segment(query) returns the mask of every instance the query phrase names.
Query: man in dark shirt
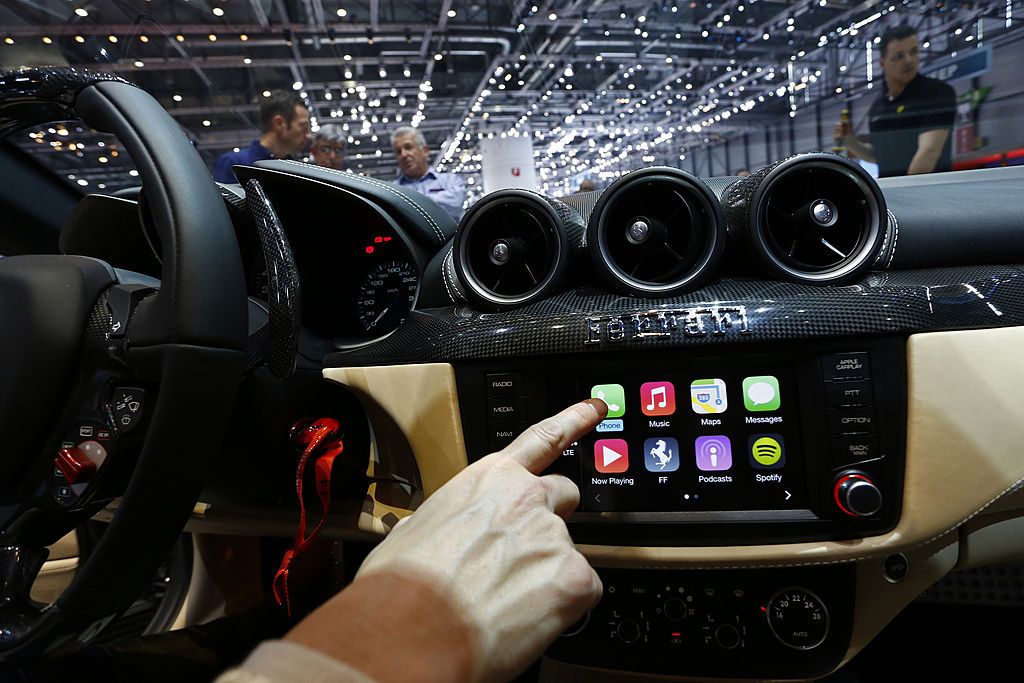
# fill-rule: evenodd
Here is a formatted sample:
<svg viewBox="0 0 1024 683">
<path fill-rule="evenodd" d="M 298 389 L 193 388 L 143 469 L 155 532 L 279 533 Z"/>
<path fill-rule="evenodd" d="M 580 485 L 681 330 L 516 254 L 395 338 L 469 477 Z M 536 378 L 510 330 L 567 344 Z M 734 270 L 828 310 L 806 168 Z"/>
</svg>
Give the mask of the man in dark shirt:
<svg viewBox="0 0 1024 683">
<path fill-rule="evenodd" d="M 260 107 L 261 136 L 247 147 L 235 152 L 227 152 L 218 159 L 213 170 L 213 176 L 216 181 L 224 183 L 238 183 L 232 170 L 234 165 L 249 165 L 260 160 L 286 157 L 299 151 L 306 146 L 310 130 L 310 119 L 308 110 L 300 98 L 292 93 L 279 93 L 264 99 Z"/>
<path fill-rule="evenodd" d="M 880 65 L 884 74 L 886 89 L 871 106 L 868 114 L 870 136 L 853 136 L 850 121 L 840 122 L 835 128 L 836 141 L 864 159 L 878 163 L 880 177 L 947 171 L 951 165 L 951 134 L 956 112 L 956 95 L 954 89 L 941 81 L 921 75 L 918 71 L 920 63 L 918 37 L 915 29 L 904 24 L 884 32 L 881 40 Z"/>
</svg>

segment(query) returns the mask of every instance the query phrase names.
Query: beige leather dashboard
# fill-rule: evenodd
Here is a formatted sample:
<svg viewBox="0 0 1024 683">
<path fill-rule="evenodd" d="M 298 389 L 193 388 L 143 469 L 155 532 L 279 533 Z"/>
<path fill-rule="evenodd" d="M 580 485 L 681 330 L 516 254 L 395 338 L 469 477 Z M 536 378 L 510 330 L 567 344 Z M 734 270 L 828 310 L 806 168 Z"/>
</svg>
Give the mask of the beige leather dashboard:
<svg viewBox="0 0 1024 683">
<path fill-rule="evenodd" d="M 962 553 L 971 564 L 1014 558 L 1024 553 L 1024 542 L 1017 513 L 1024 514 L 1024 497 L 1013 494 L 1024 479 L 1024 366 L 1017 351 L 1024 347 L 1024 327 L 916 334 L 907 342 L 908 422 L 903 510 L 896 528 L 884 535 L 850 541 L 731 547 L 635 547 L 584 545 L 579 548 L 595 566 L 647 568 L 717 568 L 798 566 L 858 562 L 857 603 L 853 642 L 848 656 L 852 656 L 907 604 L 929 586 L 958 565 Z M 379 449 L 394 440 L 402 441 L 414 458 L 427 496 L 467 465 L 454 373 L 450 364 L 325 369 L 325 378 L 353 388 L 368 409 Z M 911 570 L 904 581 L 893 585 L 884 578 L 881 561 L 893 552 L 904 552 Z"/>
</svg>

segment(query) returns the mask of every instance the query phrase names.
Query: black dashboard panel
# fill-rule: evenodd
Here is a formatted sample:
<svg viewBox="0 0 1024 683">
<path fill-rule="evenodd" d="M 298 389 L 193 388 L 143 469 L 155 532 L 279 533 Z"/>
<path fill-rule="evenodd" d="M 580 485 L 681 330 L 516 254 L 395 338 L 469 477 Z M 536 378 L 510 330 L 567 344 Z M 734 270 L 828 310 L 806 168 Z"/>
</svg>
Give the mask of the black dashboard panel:
<svg viewBox="0 0 1024 683">
<path fill-rule="evenodd" d="M 601 602 L 586 617 L 554 642 L 545 655 L 557 660 L 606 669 L 686 676 L 809 678 L 824 675 L 841 661 L 850 641 L 853 618 L 854 574 L 851 564 L 831 567 L 713 571 L 629 570 L 597 569 L 605 589 Z"/>
</svg>

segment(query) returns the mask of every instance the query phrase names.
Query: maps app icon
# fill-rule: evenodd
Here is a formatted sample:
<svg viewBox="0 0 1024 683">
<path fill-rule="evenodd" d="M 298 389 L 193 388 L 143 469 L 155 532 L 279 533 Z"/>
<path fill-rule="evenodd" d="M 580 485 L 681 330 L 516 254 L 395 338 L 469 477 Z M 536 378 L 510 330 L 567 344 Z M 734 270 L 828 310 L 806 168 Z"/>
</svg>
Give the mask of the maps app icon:
<svg viewBox="0 0 1024 683">
<path fill-rule="evenodd" d="M 728 406 L 725 383 L 722 379 L 699 379 L 693 381 L 690 386 L 691 400 L 691 407 L 696 414 L 713 414 L 725 412 Z"/>
</svg>

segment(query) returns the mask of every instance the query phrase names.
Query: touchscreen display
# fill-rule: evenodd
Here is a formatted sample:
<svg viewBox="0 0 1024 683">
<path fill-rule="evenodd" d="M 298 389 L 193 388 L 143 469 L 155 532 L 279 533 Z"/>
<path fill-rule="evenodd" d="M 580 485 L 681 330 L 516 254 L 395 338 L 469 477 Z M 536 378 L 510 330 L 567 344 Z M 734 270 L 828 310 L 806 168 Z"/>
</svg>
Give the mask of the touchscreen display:
<svg viewBox="0 0 1024 683">
<path fill-rule="evenodd" d="M 744 371 L 701 371 L 697 374 L 651 372 L 641 376 L 590 376 L 576 380 L 580 398 L 601 397 L 610 406 L 607 419 L 570 449 L 580 468 L 581 511 L 639 512 L 675 511 L 791 510 L 807 506 L 795 374 L 792 368 L 762 368 Z"/>
</svg>

